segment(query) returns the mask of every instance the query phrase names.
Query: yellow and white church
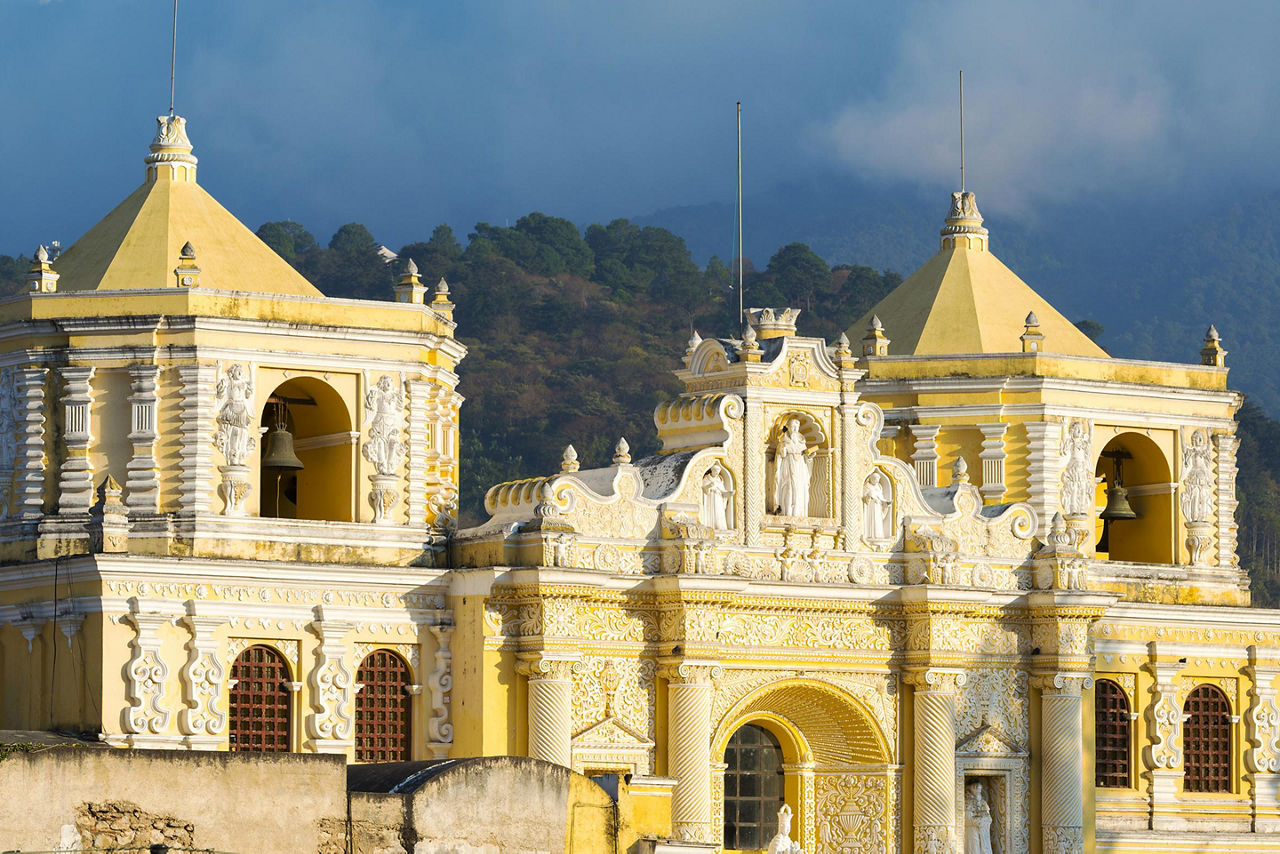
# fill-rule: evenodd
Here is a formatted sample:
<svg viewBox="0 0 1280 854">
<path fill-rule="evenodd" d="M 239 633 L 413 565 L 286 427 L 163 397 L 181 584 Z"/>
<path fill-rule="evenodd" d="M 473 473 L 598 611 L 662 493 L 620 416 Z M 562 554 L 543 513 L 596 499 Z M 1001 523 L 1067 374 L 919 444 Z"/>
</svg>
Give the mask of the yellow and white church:
<svg viewBox="0 0 1280 854">
<path fill-rule="evenodd" d="M 159 118 L 142 185 L 59 258 L 38 252 L 27 293 L 0 304 L 0 728 L 89 730 L 116 747 L 338 753 L 356 763 L 519 754 L 594 775 L 621 774 L 670 798 L 671 837 L 654 851 L 973 852 L 1280 851 L 1280 613 L 1253 609 L 1235 548 L 1235 415 L 1242 398 L 1227 388 L 1226 350 L 1211 326 L 1192 365 L 1112 359 L 992 255 L 973 193 L 953 193 L 938 252 L 835 343 L 796 334 L 796 309 L 752 308 L 738 337 L 690 340 L 677 373 L 686 390 L 653 413 L 662 451 L 634 460 L 623 438 L 608 468 L 583 470 L 570 446 L 557 473 L 495 486 L 486 495 L 487 523 L 457 531 L 459 345 L 447 283 L 426 286 L 411 266 L 390 303 L 325 298 L 202 189 L 183 118 Z"/>
</svg>

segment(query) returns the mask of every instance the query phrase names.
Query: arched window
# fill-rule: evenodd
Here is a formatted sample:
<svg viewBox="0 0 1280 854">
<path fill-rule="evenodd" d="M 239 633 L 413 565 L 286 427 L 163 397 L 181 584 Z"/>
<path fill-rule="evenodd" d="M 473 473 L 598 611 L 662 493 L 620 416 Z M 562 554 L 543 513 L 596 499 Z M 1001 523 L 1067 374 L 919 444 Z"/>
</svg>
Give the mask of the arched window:
<svg viewBox="0 0 1280 854">
<path fill-rule="evenodd" d="M 1095 686 L 1095 786 L 1106 787 L 1127 788 L 1130 784 L 1130 710 L 1127 696 L 1121 686 L 1109 679 L 1098 679 Z"/>
<path fill-rule="evenodd" d="M 291 743 L 291 715 L 292 697 L 289 687 L 290 675 L 284 660 L 278 652 L 268 646 L 256 645 L 248 648 L 236 658 L 231 671 L 232 686 L 229 692 L 229 716 L 230 750 L 237 751 L 289 752 Z"/>
<path fill-rule="evenodd" d="M 377 762 L 408 761 L 411 757 L 411 696 L 406 689 L 409 684 L 410 675 L 408 666 L 400 656 L 390 650 L 380 649 L 367 656 L 359 667 L 356 681 L 362 686 L 355 699 L 355 724 L 356 762 Z"/>
<path fill-rule="evenodd" d="M 771 733 L 759 726 L 749 724 L 741 727 L 731 737 L 725 751 L 724 844 L 725 849 L 748 850 L 765 848 L 776 831 L 777 814 L 784 802 L 783 754 L 778 741 Z"/>
<path fill-rule="evenodd" d="M 1231 715 L 1230 706 L 1223 692 L 1215 686 L 1203 683 L 1192 691 L 1185 702 L 1183 712 L 1187 717 L 1184 729 L 1184 792 L 1229 792 L 1231 780 Z"/>
</svg>

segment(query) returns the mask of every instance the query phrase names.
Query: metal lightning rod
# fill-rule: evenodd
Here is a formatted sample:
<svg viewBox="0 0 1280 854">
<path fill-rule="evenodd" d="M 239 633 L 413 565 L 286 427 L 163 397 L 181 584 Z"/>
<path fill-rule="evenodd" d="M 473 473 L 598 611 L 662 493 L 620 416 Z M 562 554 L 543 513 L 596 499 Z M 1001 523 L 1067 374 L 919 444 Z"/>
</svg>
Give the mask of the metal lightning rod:
<svg viewBox="0 0 1280 854">
<path fill-rule="evenodd" d="M 960 125 L 960 176 L 961 192 L 965 191 L 965 169 L 964 164 L 965 156 L 964 133 L 964 101 L 963 70 L 959 71 L 959 103 Z"/>
<path fill-rule="evenodd" d="M 742 149 L 741 102 L 737 101 L 737 161 L 738 225 L 739 271 L 739 310 L 738 321 L 742 322 L 744 315 L 744 259 L 742 212 Z"/>
<path fill-rule="evenodd" d="M 172 36 L 171 64 L 170 97 L 170 105 L 169 114 L 171 118 L 174 115 L 176 64 L 176 47 L 177 25 L 178 0 L 174 0 L 173 9 Z"/>
</svg>

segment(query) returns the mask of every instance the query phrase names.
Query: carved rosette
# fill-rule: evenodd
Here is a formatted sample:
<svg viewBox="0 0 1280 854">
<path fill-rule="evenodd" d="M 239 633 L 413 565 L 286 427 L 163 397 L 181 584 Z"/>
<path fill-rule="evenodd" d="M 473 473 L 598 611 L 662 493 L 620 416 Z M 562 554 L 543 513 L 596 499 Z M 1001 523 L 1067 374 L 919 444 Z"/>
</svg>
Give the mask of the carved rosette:
<svg viewBox="0 0 1280 854">
<path fill-rule="evenodd" d="M 226 675 L 218 656 L 217 642 L 213 633 L 225 621 L 220 618 L 189 615 L 180 620 L 190 631 L 192 636 L 188 646 L 188 659 L 180 674 L 185 707 L 179 713 L 179 729 L 184 735 L 196 737 L 217 737 L 224 732 L 227 720 L 226 715 L 221 709 L 221 697 Z"/>
<path fill-rule="evenodd" d="M 429 627 L 436 644 L 433 669 L 427 680 L 432 710 L 432 715 L 428 721 L 427 730 L 430 748 L 438 758 L 446 758 L 453 741 L 453 728 L 450 718 L 450 698 L 452 685 L 451 664 L 451 640 L 454 629 L 453 625 L 438 625 Z"/>
<path fill-rule="evenodd" d="M 136 599 L 130 601 L 130 612 L 121 619 L 134 627 L 136 633 L 131 643 L 133 653 L 126 667 L 126 691 L 130 704 L 123 714 L 123 728 L 126 733 L 145 735 L 161 734 L 167 729 L 171 712 L 162 705 L 164 692 L 169 670 L 161 655 L 161 641 L 158 635 L 158 628 L 170 624 L 172 616 L 160 613 L 142 612 Z"/>
<path fill-rule="evenodd" d="M 307 716 L 307 733 L 316 743 L 316 752 L 344 752 L 351 743 L 354 729 L 352 706 L 354 695 L 354 678 L 346 663 L 347 647 L 342 638 L 355 627 L 353 623 L 325 619 L 322 608 L 317 606 L 312 628 L 321 642 L 316 651 L 317 662 L 310 675 L 312 712 Z"/>
</svg>

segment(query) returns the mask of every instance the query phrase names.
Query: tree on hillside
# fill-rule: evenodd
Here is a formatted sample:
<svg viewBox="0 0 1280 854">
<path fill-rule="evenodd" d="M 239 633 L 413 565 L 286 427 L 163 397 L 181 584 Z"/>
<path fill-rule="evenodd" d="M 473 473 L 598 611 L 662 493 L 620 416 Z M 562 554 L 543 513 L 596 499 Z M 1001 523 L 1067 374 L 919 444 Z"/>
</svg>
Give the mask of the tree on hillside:
<svg viewBox="0 0 1280 854">
<path fill-rule="evenodd" d="M 398 253 L 400 264 L 397 269 L 401 271 L 411 257 L 417 265 L 424 280 L 432 283 L 442 277 L 448 277 L 450 268 L 462 258 L 463 250 L 449 224 L 440 224 L 434 229 L 429 241 L 411 243 L 402 247 Z"/>
<path fill-rule="evenodd" d="M 563 271 L 586 278 L 592 274 L 594 267 L 594 256 L 575 225 L 567 219 L 551 217 L 539 212 L 533 212 L 517 220 L 515 230 L 526 235 L 540 247 L 552 253 L 563 265 Z"/>
<path fill-rule="evenodd" d="M 1102 324 L 1089 319 L 1083 319 L 1075 321 L 1073 325 L 1093 341 L 1096 342 L 1105 330 Z"/>
<path fill-rule="evenodd" d="M 811 311 L 816 296 L 831 289 L 831 272 L 826 262 L 803 243 L 793 242 L 781 248 L 772 257 L 766 269 L 766 275 L 771 278 L 777 288 L 792 306 L 802 306 Z"/>
<path fill-rule="evenodd" d="M 317 243 L 313 235 L 298 223 L 291 221 L 265 222 L 256 232 L 257 236 L 285 260 L 291 262 L 298 256 L 317 248 Z"/>
<path fill-rule="evenodd" d="M 297 257 L 293 265 L 326 295 L 333 297 L 378 300 L 390 300 L 392 296 L 393 274 L 378 252 L 378 244 L 365 226 L 357 223 L 348 223 L 335 232 L 327 249 L 315 248 Z"/>
</svg>

